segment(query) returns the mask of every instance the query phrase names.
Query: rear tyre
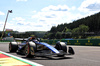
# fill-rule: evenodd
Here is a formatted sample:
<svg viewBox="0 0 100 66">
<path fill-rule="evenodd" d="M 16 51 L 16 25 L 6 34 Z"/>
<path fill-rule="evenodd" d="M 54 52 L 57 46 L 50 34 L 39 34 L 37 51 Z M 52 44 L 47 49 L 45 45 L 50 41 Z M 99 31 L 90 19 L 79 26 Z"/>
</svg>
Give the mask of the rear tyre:
<svg viewBox="0 0 100 66">
<path fill-rule="evenodd" d="M 18 48 L 18 46 L 17 42 L 10 42 L 9 45 L 9 52 L 16 52 Z"/>
<path fill-rule="evenodd" d="M 57 42 L 55 48 L 58 50 L 62 50 L 62 51 L 67 53 L 67 48 L 65 43 L 63 42 Z M 63 57 L 64 55 L 65 54 L 61 55 L 57 55 L 60 57 Z"/>
<path fill-rule="evenodd" d="M 36 44 L 33 42 L 28 42 L 30 43 L 26 44 L 25 49 L 25 56 L 29 58 L 34 57 L 35 56 L 36 48 Z"/>
</svg>

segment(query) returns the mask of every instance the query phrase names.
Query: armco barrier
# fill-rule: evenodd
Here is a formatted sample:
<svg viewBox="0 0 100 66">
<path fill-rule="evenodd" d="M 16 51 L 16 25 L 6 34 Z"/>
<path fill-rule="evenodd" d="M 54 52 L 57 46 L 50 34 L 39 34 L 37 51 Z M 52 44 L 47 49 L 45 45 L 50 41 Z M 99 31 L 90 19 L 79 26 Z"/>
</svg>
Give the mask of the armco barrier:
<svg viewBox="0 0 100 66">
<path fill-rule="evenodd" d="M 100 39 L 74 39 L 72 40 L 42 40 L 42 42 L 46 42 L 46 43 L 54 45 L 54 43 L 55 45 L 57 41 L 67 42 L 67 45 L 80 45 L 93 46 L 100 46 Z"/>
<path fill-rule="evenodd" d="M 0 42 L 10 42 L 12 41 L 4 40 L 0 40 Z"/>
<path fill-rule="evenodd" d="M 9 42 L 14 41 L 14 38 L 12 37 L 6 37 L 1 40 L 0 38 L 0 42 Z"/>
</svg>

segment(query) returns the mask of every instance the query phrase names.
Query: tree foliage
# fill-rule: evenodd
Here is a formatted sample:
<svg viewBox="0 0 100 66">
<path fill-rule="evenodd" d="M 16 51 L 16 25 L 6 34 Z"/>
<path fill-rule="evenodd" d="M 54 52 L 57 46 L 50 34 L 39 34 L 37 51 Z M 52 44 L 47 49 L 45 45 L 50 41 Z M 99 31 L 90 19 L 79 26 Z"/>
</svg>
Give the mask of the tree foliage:
<svg viewBox="0 0 100 66">
<path fill-rule="evenodd" d="M 85 32 L 94 32 L 96 36 L 98 33 L 100 33 L 100 12 L 96 14 L 74 21 L 71 23 L 68 24 L 67 23 L 64 23 L 64 24 L 59 24 L 57 27 L 56 26 L 53 26 L 49 32 L 55 35 L 55 37 L 54 38 L 61 38 L 59 36 L 62 36 L 62 38 L 67 38 L 70 37 L 71 38 L 71 37 L 74 37 L 76 35 L 78 38 L 80 36 L 84 38 L 83 36 L 85 36 L 86 37 L 86 35 L 84 35 Z M 58 36 L 58 35 L 60 35 Z M 55 34 L 56 33 L 56 34 Z"/>
<path fill-rule="evenodd" d="M 10 36 L 13 36 L 15 38 L 27 38 L 33 35 L 34 35 L 39 38 L 43 38 L 44 34 L 45 36 L 46 31 L 31 31 L 23 32 L 13 31 L 9 33 L 12 35 Z M 8 33 L 4 32 L 4 36 L 2 37 L 7 37 L 8 35 Z M 2 35 L 2 31 L 0 31 L 0 37 Z"/>
</svg>

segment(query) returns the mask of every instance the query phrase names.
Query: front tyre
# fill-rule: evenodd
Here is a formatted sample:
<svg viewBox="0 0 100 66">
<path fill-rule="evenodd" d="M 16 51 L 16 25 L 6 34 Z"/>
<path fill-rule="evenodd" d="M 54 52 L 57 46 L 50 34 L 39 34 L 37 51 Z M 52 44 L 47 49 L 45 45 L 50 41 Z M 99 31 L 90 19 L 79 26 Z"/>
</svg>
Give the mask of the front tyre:
<svg viewBox="0 0 100 66">
<path fill-rule="evenodd" d="M 67 54 L 67 48 L 65 43 L 63 42 L 57 42 L 55 48 L 60 51 L 62 52 L 66 52 Z M 64 53 L 63 55 L 57 55 L 60 57 L 64 57 Z"/>
</svg>

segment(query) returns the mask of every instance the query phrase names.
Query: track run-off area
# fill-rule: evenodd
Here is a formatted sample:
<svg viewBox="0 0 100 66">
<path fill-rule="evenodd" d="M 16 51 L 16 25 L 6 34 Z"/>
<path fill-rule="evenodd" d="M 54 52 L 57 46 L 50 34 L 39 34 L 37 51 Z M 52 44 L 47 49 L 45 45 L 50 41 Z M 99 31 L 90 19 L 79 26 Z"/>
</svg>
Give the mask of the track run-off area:
<svg viewBox="0 0 100 66">
<path fill-rule="evenodd" d="M 12 60 L 12 63 L 15 58 L 17 62 L 18 61 L 18 63 L 26 64 L 30 63 L 28 64 L 33 64 L 33 66 L 43 65 L 46 66 L 100 66 L 100 46 L 77 46 L 73 45 L 75 46 L 70 45 L 72 48 L 73 46 L 74 52 L 75 50 L 75 55 L 67 55 L 64 57 L 51 56 L 47 57 L 39 57 L 31 58 L 27 58 L 23 55 L 22 55 L 15 53 L 9 53 L 8 46 L 9 48 L 9 42 L 0 42 L 0 49 L 1 53 L 0 54 L 8 55 L 10 58 L 10 55 L 12 59 L 10 61 Z M 0 61 L 1 64 L 2 61 Z M 0 66 L 4 66 L 2 65 L 0 65 Z M 22 60 L 18 60 L 19 59 L 20 59 Z M 17 66 L 16 64 L 15 66 Z M 20 64 L 19 66 L 21 66 Z M 24 64 L 23 66 L 25 66 Z M 26 66 L 28 66 L 27 64 Z M 1 60 L 1 57 L 0 59 Z M 36 64 L 38 65 L 35 65 Z"/>
</svg>

